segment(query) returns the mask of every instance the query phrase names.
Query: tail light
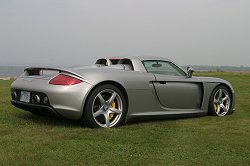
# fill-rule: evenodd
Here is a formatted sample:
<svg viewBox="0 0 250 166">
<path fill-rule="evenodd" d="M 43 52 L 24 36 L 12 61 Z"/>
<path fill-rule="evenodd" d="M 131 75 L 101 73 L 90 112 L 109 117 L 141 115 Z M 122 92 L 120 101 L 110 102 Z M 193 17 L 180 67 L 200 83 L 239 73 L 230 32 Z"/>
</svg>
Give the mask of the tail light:
<svg viewBox="0 0 250 166">
<path fill-rule="evenodd" d="M 66 86 L 78 84 L 83 82 L 83 81 L 73 77 L 62 74 L 59 74 L 59 75 L 55 77 L 49 81 L 49 84 L 56 85 L 61 85 Z"/>
</svg>

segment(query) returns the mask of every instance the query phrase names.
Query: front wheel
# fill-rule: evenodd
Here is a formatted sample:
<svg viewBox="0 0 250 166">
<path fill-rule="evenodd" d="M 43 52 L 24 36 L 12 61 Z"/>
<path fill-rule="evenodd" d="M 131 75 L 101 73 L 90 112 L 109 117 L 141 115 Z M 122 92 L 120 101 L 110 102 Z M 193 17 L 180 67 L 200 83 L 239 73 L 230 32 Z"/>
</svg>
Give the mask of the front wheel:
<svg viewBox="0 0 250 166">
<path fill-rule="evenodd" d="M 117 87 L 107 84 L 109 85 L 102 85 L 94 89 L 90 94 L 86 102 L 86 103 L 82 119 L 82 121 L 86 126 L 94 128 L 98 128 L 102 127 L 104 128 L 108 128 L 120 126 L 124 121 L 126 116 L 127 110 L 127 105 L 125 101 L 126 101 L 123 94 L 122 93 Z"/>
<path fill-rule="evenodd" d="M 218 116 L 224 116 L 230 113 L 231 111 L 231 94 L 228 89 L 224 86 L 220 85 L 221 86 L 216 87 L 213 91 L 210 98 L 209 107 L 208 113 L 211 115 Z"/>
</svg>

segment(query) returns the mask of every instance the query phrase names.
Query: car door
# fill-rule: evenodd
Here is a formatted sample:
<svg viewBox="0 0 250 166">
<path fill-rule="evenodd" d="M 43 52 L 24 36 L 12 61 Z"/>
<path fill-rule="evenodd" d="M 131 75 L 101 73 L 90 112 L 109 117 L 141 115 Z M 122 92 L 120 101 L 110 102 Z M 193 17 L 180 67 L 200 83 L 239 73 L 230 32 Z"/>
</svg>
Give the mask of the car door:
<svg viewBox="0 0 250 166">
<path fill-rule="evenodd" d="M 155 79 L 157 81 L 153 81 L 153 83 L 158 99 L 162 106 L 171 109 L 177 109 L 181 110 L 186 109 L 200 109 L 201 107 L 203 96 L 203 84 L 196 77 L 187 78 L 186 73 L 176 65 L 171 62 L 167 61 L 145 61 L 144 64 L 148 72 L 154 73 Z"/>
</svg>

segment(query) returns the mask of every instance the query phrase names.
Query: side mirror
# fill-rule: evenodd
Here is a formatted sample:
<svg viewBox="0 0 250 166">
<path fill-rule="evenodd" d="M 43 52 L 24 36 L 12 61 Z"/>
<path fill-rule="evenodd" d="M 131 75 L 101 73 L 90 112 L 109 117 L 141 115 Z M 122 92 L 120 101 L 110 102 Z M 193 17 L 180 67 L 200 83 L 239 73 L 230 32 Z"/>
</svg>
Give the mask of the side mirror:
<svg viewBox="0 0 250 166">
<path fill-rule="evenodd" d="M 194 70 L 192 67 L 188 66 L 187 69 L 187 78 L 191 78 L 193 74 Z"/>
</svg>

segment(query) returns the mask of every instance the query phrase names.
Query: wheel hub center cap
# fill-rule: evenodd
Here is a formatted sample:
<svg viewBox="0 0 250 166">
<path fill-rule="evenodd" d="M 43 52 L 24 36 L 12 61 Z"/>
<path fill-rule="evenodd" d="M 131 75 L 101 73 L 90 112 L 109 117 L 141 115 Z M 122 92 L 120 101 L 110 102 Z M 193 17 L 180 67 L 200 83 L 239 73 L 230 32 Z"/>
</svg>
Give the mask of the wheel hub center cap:
<svg viewBox="0 0 250 166">
<path fill-rule="evenodd" d="M 109 109 L 109 106 L 105 104 L 104 106 L 103 104 L 103 110 L 106 111 Z"/>
</svg>

